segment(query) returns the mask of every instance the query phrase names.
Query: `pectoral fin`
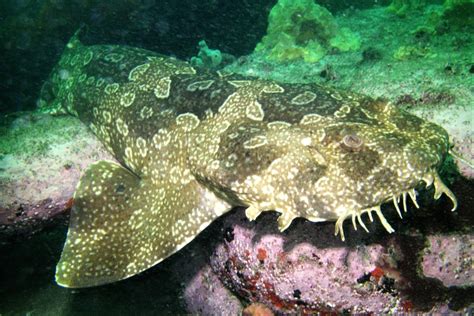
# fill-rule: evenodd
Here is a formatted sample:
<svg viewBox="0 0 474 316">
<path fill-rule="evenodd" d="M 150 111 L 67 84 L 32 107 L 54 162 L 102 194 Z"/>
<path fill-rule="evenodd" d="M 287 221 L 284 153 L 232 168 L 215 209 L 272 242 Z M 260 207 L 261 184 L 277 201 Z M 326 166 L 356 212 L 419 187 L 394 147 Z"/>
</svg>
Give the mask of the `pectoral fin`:
<svg viewBox="0 0 474 316">
<path fill-rule="evenodd" d="M 194 180 L 185 183 L 172 183 L 166 179 L 141 179 L 119 164 L 107 161 L 101 161 L 87 168 L 76 190 L 67 239 L 56 272 L 56 281 L 61 286 L 75 288 L 94 286 L 113 282 L 130 277 L 155 265 L 183 247 L 217 217 L 230 209 L 230 205 L 216 197 L 215 194 Z"/>
</svg>

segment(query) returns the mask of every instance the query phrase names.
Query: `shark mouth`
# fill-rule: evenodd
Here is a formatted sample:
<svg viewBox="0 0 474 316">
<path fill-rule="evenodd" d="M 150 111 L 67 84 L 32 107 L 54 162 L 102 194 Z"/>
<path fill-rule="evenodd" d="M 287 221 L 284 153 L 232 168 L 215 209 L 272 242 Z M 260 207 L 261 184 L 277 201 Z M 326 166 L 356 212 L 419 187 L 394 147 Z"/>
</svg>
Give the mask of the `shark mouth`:
<svg viewBox="0 0 474 316">
<path fill-rule="evenodd" d="M 351 216 L 354 229 L 357 230 L 357 222 L 367 232 L 369 232 L 361 217 L 362 214 L 367 213 L 370 221 L 373 222 L 372 212 L 375 212 L 383 226 L 389 233 L 393 233 L 395 231 L 385 218 L 381 210 L 381 204 L 357 211 L 352 211 L 340 216 L 336 222 L 335 227 L 335 233 L 336 237 L 340 233 L 342 242 L 345 238 L 343 228 L 343 224 L 346 218 Z M 435 189 L 434 198 L 437 201 L 443 193 L 452 201 L 453 207 L 451 211 L 455 211 L 458 205 L 457 199 L 451 190 L 443 183 L 438 174 L 435 170 L 425 175 L 420 181 L 424 181 L 427 188 L 433 184 Z M 399 217 L 402 218 L 402 213 L 400 207 L 400 200 L 402 200 L 403 210 L 407 213 L 407 196 L 409 196 L 417 208 L 419 208 L 416 198 L 417 194 L 414 188 L 397 194 L 385 200 L 385 202 L 392 200 Z"/>
</svg>

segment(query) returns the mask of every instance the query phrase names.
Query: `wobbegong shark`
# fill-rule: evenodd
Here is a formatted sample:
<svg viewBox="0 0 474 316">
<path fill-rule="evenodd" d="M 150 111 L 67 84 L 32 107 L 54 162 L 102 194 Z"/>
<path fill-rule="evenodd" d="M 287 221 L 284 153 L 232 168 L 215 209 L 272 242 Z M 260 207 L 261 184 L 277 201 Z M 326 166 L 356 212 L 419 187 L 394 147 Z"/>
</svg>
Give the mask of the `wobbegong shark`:
<svg viewBox="0 0 474 316">
<path fill-rule="evenodd" d="M 372 222 L 374 212 L 388 232 L 394 231 L 382 213 L 381 204 L 392 201 L 400 217 L 402 207 L 406 211 L 408 197 L 417 206 L 415 189 L 419 184 L 434 185 L 434 199 L 445 193 L 457 207 L 456 197 L 441 180 L 436 171 L 449 151 L 448 135 L 442 128 L 399 109 L 387 102 L 315 84 L 290 84 L 195 68 L 188 63 L 139 48 L 107 45 L 86 46 L 81 43 L 76 34 L 70 41 L 42 91 L 40 102 L 44 110 L 53 113 L 68 113 L 77 117 L 88 126 L 119 162 L 99 161 L 85 169 L 75 190 L 66 242 L 56 270 L 56 282 L 63 287 L 78 288 L 102 285 L 131 277 L 157 264 L 189 243 L 214 220 L 236 206 L 245 206 L 247 219 L 254 220 L 264 211 L 279 212 L 278 227 L 283 232 L 297 216 L 313 222 L 335 221 L 335 231 L 344 241 L 343 221 L 350 217 L 356 230 L 358 224 L 368 232 L 361 215 L 366 214 Z"/>
</svg>

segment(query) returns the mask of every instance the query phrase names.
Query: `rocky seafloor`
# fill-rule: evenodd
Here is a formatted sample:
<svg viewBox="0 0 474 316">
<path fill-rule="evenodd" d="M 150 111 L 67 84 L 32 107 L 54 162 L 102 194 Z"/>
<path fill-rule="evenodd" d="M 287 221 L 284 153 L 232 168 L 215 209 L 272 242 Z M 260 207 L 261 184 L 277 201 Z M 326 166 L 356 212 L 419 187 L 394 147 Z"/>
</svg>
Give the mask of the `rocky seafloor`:
<svg viewBox="0 0 474 316">
<path fill-rule="evenodd" d="M 410 43 L 417 38 L 407 30 L 417 28 L 416 16 L 407 16 L 405 20 L 389 19 L 381 9 L 355 12 L 339 21 L 360 30 L 362 37 L 377 43 L 374 37 L 379 30 L 363 25 L 368 22 L 393 31 L 375 46 L 382 58 L 365 62 L 361 52 L 344 55 L 329 55 L 315 66 L 295 63 L 283 67 L 262 61 L 258 55 L 242 57 L 231 68 L 242 73 L 288 81 L 318 81 L 378 97 L 383 96 L 413 113 L 440 124 L 450 133 L 456 150 L 464 159 L 456 159 L 460 173 L 449 163 L 441 174 L 459 200 L 459 210 L 450 213 L 451 204 L 445 197 L 434 203 L 432 189 L 420 191 L 420 210 L 411 205 L 401 220 L 392 206 L 384 206 L 384 213 L 397 232 L 388 235 L 379 223 L 368 224 L 371 234 L 353 230 L 349 223 L 345 225 L 347 240 L 344 244 L 334 235 L 334 223 L 311 223 L 298 219 L 282 234 L 276 227 L 276 213 L 265 213 L 254 222 L 248 222 L 242 209 L 238 208 L 220 218 L 184 249 L 161 264 L 134 278 L 104 287 L 72 291 L 55 286 L 53 279 L 54 266 L 58 259 L 65 236 L 71 197 L 81 172 L 93 161 L 112 158 L 89 130 L 73 117 L 55 117 L 33 112 L 12 114 L 3 119 L 0 133 L 0 270 L 0 315 L 79 315 L 104 313 L 152 315 L 158 311 L 162 314 L 238 315 L 249 307 L 261 303 L 276 314 L 349 313 L 371 314 L 415 312 L 461 314 L 468 313 L 474 301 L 473 247 L 474 207 L 473 169 L 464 161 L 473 161 L 473 132 L 472 61 L 467 54 L 469 47 L 452 50 L 453 35 L 434 38 L 430 50 L 437 53 L 402 61 L 390 59 L 397 46 L 389 38 L 397 37 Z"/>
</svg>

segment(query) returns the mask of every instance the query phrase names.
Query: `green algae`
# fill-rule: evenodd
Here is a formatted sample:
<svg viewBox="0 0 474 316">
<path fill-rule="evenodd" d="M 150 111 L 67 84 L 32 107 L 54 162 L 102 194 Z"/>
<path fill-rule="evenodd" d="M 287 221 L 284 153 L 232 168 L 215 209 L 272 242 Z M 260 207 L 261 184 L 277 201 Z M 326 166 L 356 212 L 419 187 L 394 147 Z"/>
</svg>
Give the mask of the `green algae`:
<svg viewBox="0 0 474 316">
<path fill-rule="evenodd" d="M 75 119 L 71 117 L 52 117 L 48 115 L 31 112 L 26 114 L 22 112 L 3 117 L 0 127 L 0 157 L 11 154 L 21 157 L 36 157 L 46 155 L 55 141 L 63 142 L 73 139 L 77 131 L 76 124 L 74 124 Z"/>
<path fill-rule="evenodd" d="M 343 52 L 360 49 L 360 39 L 358 35 L 352 32 L 347 28 L 339 28 L 332 14 L 325 8 L 315 3 L 311 0 L 280 0 L 272 9 L 268 18 L 269 22 L 267 34 L 255 48 L 255 52 L 263 52 L 267 55 L 269 59 L 279 61 L 292 61 L 300 59 L 310 63 L 316 62 L 323 58 L 330 50 L 334 49 Z"/>
</svg>

